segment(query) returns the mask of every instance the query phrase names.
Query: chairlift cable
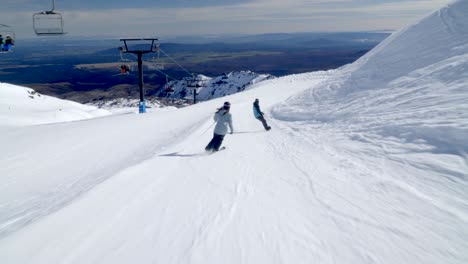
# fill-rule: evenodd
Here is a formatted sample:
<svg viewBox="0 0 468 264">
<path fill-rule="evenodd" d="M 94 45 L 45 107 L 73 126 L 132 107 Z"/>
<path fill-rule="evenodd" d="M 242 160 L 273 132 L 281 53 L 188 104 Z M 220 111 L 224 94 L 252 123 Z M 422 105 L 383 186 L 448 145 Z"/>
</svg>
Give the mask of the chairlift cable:
<svg viewBox="0 0 468 264">
<path fill-rule="evenodd" d="M 161 71 L 157 69 L 154 70 L 157 71 L 164 75 L 166 78 L 169 78 L 176 81 L 180 81 L 181 80 L 172 77 Z"/>
<path fill-rule="evenodd" d="M 161 52 L 169 58 L 177 65 L 187 73 L 191 76 L 193 76 L 193 74 L 187 70 L 178 63 L 171 57 L 160 48 L 159 48 Z"/>
<path fill-rule="evenodd" d="M 166 53 L 159 47 L 158 46 L 158 51 L 160 51 L 161 52 L 171 60 L 178 66 L 187 73 L 189 74 L 189 76 L 193 77 L 193 73 L 192 73 L 179 64 L 178 62 Z M 134 54 L 130 54 L 132 55 L 136 58 L 138 57 Z"/>
<path fill-rule="evenodd" d="M 169 75 L 168 75 L 162 71 L 157 69 L 151 69 L 157 71 L 161 73 L 167 77 L 168 77 L 173 80 L 177 81 L 181 81 L 178 79 L 174 78 Z M 132 53 L 130 53 L 130 55 L 136 58 L 137 58 L 137 55 L 136 55 Z"/>
</svg>

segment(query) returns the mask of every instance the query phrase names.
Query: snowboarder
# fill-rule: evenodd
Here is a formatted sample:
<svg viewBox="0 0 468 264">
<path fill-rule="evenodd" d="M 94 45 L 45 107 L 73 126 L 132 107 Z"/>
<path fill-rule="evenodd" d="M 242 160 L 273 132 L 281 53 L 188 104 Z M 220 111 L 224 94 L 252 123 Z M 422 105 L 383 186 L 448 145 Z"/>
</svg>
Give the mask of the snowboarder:
<svg viewBox="0 0 468 264">
<path fill-rule="evenodd" d="M 233 133 L 232 116 L 230 112 L 230 103 L 226 101 L 222 107 L 217 109 L 217 111 L 214 116 L 214 120 L 216 123 L 214 131 L 214 135 L 212 139 L 208 144 L 205 149 L 207 151 L 217 151 L 219 150 L 225 135 L 228 133 L 228 125 L 231 133 Z"/>
<path fill-rule="evenodd" d="M 264 113 L 260 110 L 259 101 L 260 100 L 256 99 L 255 100 L 253 104 L 253 113 L 255 118 L 261 121 L 265 129 L 265 130 L 269 131 L 271 128 L 267 123 L 264 117 Z"/>
</svg>

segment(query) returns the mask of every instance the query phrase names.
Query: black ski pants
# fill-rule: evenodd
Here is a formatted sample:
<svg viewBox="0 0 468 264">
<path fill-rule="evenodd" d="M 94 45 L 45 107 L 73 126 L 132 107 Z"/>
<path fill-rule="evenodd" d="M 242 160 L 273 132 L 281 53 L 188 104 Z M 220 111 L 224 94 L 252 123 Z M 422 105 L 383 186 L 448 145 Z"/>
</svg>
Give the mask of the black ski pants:
<svg viewBox="0 0 468 264">
<path fill-rule="evenodd" d="M 208 144 L 205 149 L 207 151 L 218 151 L 223 141 L 225 135 L 221 135 L 215 134 L 214 135 L 212 139 Z"/>
</svg>

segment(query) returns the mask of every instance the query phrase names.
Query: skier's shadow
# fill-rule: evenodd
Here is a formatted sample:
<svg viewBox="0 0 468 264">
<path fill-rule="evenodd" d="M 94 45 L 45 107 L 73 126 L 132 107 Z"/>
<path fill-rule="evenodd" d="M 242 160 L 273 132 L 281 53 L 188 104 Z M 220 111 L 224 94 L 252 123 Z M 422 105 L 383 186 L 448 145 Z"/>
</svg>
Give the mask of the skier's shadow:
<svg viewBox="0 0 468 264">
<path fill-rule="evenodd" d="M 232 134 L 240 134 L 255 133 L 261 133 L 266 131 L 264 130 L 260 130 L 256 131 L 237 131 Z"/>
<path fill-rule="evenodd" d="M 196 153 L 189 153 L 185 154 L 177 152 L 172 152 L 174 153 L 162 154 L 157 156 L 170 157 L 186 157 L 203 156 L 209 154 L 204 152 Z"/>
</svg>

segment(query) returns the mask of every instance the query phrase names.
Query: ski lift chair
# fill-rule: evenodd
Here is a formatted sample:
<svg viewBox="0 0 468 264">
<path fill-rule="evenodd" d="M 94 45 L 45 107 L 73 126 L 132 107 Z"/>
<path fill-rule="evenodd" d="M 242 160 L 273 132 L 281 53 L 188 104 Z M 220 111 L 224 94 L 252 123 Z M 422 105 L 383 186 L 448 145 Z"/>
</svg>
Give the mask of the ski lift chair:
<svg viewBox="0 0 468 264">
<path fill-rule="evenodd" d="M 16 36 L 14 31 L 12 27 L 8 26 L 9 25 L 0 24 L 0 34 L 2 37 L 4 42 L 7 36 L 9 36 L 14 40 L 12 41 L 16 41 Z M 1 49 L 0 48 L 0 53 L 7 53 L 10 51 L 4 51 Z"/>
<path fill-rule="evenodd" d="M 119 62 L 119 66 L 120 74 L 116 74 L 119 75 L 127 75 L 134 71 L 134 63 L 133 61 L 129 59 L 124 57 L 123 52 L 124 54 L 124 50 L 123 48 L 119 48 L 120 56 Z M 124 67 L 124 70 L 121 68 Z"/>
<path fill-rule="evenodd" d="M 147 67 L 152 70 L 163 70 L 165 69 L 164 65 L 165 64 L 161 62 L 157 59 L 153 59 L 153 58 L 145 62 Z"/>
<path fill-rule="evenodd" d="M 163 70 L 165 67 L 164 68 L 164 63 L 160 61 L 160 53 L 159 44 L 155 44 L 153 47 L 153 48 L 156 52 L 157 56 L 154 56 L 150 59 L 146 61 L 146 64 L 149 69 Z"/>
<path fill-rule="evenodd" d="M 164 92 L 168 94 L 168 95 L 172 95 L 175 91 L 171 86 L 167 85 L 165 85 L 164 90 Z"/>
<path fill-rule="evenodd" d="M 36 35 L 41 36 L 46 36 L 63 35 L 67 33 L 64 30 L 64 23 L 62 15 L 60 13 L 54 12 L 55 6 L 55 0 L 52 1 L 53 5 L 52 10 L 48 11 L 41 12 L 33 14 L 33 28 Z"/>
<path fill-rule="evenodd" d="M 39 36 L 58 35 L 62 35 L 66 34 L 63 27 L 63 19 L 61 14 L 49 11 L 44 11 L 46 12 L 37 13 L 33 15 L 33 25 L 35 34 Z"/>
<path fill-rule="evenodd" d="M 166 77 L 166 82 L 164 86 L 164 92 L 168 94 L 168 95 L 172 95 L 173 94 L 175 90 L 173 89 L 172 85 L 169 85 L 168 75 L 164 76 Z"/>
<path fill-rule="evenodd" d="M 203 80 L 201 78 L 197 77 L 193 77 L 187 80 L 187 87 L 196 88 L 203 87 L 203 85 L 199 83 L 203 83 Z"/>
</svg>

